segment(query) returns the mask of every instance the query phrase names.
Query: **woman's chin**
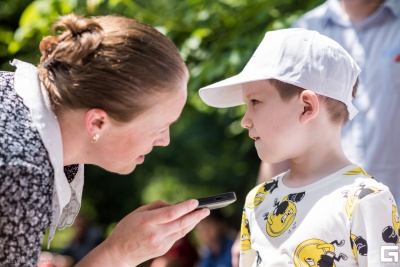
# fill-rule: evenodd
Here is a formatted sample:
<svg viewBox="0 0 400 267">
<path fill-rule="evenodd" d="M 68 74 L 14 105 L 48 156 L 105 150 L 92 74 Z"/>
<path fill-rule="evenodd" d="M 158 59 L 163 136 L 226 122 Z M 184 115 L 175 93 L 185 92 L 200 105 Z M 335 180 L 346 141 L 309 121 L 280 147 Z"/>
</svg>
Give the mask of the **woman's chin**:
<svg viewBox="0 0 400 267">
<path fill-rule="evenodd" d="M 127 168 L 123 170 L 118 174 L 126 175 L 132 173 L 135 169 L 137 165 L 135 163 L 135 165 L 127 167 Z"/>
<path fill-rule="evenodd" d="M 120 166 L 116 168 L 103 168 L 107 171 L 118 174 L 123 175 L 127 175 L 133 172 L 136 167 L 136 164 L 128 166 Z"/>
<path fill-rule="evenodd" d="M 116 163 L 118 162 L 113 162 L 116 164 L 110 165 L 112 164 L 108 164 L 108 166 L 99 166 L 106 170 L 110 172 L 116 173 L 118 174 L 125 175 L 129 174 L 135 170 L 136 166 L 143 163 L 145 158 L 145 156 L 140 156 L 133 162 L 127 162 L 123 165 L 120 165 Z"/>
</svg>

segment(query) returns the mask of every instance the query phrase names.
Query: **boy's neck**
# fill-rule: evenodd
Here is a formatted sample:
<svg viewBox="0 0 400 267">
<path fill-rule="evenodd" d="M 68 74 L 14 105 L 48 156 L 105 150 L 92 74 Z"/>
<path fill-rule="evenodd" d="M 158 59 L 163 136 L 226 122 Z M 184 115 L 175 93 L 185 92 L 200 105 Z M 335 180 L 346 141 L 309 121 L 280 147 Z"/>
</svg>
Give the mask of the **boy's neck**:
<svg viewBox="0 0 400 267">
<path fill-rule="evenodd" d="M 284 178 L 283 182 L 285 186 L 294 188 L 306 186 L 314 183 L 334 173 L 339 170 L 344 168 L 352 164 L 354 164 L 347 159 L 341 159 L 343 160 L 331 161 L 327 161 L 318 166 L 314 166 L 314 168 L 310 167 L 307 171 L 304 171 L 302 167 L 301 168 L 296 164 L 290 163 L 290 171 Z"/>
<path fill-rule="evenodd" d="M 299 156 L 293 159 L 289 160 L 290 168 L 290 172 L 284 177 L 283 182 L 287 187 L 302 187 L 316 182 L 324 178 L 349 165 L 353 164 L 345 155 L 341 146 L 340 134 L 334 133 L 329 134 L 329 132 L 323 137 L 320 135 L 321 140 L 317 141 Z"/>
<path fill-rule="evenodd" d="M 363 21 L 375 12 L 384 1 L 385 0 L 368 0 L 370 1 L 362 0 L 340 0 L 340 4 L 343 10 L 343 13 L 345 17 L 353 23 L 357 25 Z"/>
</svg>

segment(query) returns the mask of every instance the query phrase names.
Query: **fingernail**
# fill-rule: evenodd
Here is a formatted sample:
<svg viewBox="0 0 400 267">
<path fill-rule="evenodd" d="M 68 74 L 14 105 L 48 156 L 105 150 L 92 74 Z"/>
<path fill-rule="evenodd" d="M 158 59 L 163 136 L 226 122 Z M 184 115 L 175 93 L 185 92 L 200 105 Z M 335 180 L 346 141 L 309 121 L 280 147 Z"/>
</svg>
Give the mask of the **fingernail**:
<svg viewBox="0 0 400 267">
<path fill-rule="evenodd" d="M 210 214 L 210 210 L 208 208 L 204 208 L 203 210 L 203 214 L 206 216 L 208 216 Z"/>
</svg>

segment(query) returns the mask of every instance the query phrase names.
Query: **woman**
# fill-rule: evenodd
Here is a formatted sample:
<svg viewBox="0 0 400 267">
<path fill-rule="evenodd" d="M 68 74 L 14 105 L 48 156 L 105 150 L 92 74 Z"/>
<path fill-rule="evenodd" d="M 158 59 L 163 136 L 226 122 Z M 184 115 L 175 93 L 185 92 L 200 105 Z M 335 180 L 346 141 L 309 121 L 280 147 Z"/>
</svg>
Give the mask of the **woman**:
<svg viewBox="0 0 400 267">
<path fill-rule="evenodd" d="M 57 228 L 61 229 L 72 224 L 79 210 L 83 185 L 83 164 L 95 164 L 109 171 L 124 174 L 132 172 L 137 164 L 143 163 L 146 154 L 150 153 L 154 146 L 167 146 L 169 142 L 169 126 L 178 119 L 186 100 L 187 92 L 188 71 L 177 49 L 171 41 L 153 28 L 135 20 L 113 15 L 88 19 L 72 14 L 60 18 L 53 29 L 62 31 L 60 35 L 43 38 L 39 46 L 42 56 L 38 67 L 16 60 L 12 64 L 17 67 L 15 73 L 0 72 L 0 249 L 0 266 L 36 266 L 44 231 L 50 225 L 48 246 Z M 158 201 L 139 208 L 124 218 L 116 227 L 112 235 L 84 258 L 77 266 L 135 266 L 149 259 L 163 254 L 180 238 L 192 229 L 198 222 L 209 214 L 208 210 L 193 211 L 198 204 L 196 200 L 190 200 L 176 205 Z"/>
</svg>

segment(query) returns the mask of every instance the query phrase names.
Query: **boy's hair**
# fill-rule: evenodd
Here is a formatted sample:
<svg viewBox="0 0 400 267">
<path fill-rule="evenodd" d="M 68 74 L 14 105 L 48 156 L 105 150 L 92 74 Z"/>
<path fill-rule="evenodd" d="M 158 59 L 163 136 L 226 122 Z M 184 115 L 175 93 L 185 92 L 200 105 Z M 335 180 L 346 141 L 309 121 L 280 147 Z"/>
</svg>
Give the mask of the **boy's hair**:
<svg viewBox="0 0 400 267">
<path fill-rule="evenodd" d="M 349 118 L 349 113 L 346 105 L 342 102 L 329 97 L 324 96 L 318 94 L 319 99 L 324 102 L 329 113 L 330 114 L 330 118 L 333 123 L 339 123 L 343 125 L 348 122 Z M 276 79 L 270 79 L 271 85 L 276 88 L 280 96 L 283 101 L 288 101 L 301 94 L 305 89 L 288 83 L 286 83 Z M 358 78 L 353 87 L 352 96 L 354 99 L 356 94 L 358 86 Z"/>
</svg>

